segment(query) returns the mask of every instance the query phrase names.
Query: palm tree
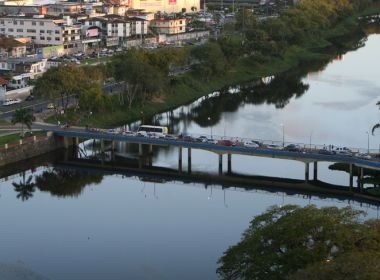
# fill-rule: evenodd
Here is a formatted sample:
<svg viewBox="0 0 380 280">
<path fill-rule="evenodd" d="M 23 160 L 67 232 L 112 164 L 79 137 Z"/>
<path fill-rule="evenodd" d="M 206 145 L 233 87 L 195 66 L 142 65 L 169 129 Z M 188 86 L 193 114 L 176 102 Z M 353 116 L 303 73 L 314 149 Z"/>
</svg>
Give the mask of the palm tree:
<svg viewBox="0 0 380 280">
<path fill-rule="evenodd" d="M 11 122 L 12 120 L 12 124 L 21 123 L 21 135 L 24 136 L 24 126 L 25 124 L 30 131 L 31 127 L 31 126 L 35 118 L 31 109 L 29 108 L 19 108 L 21 109 L 16 109 L 14 113 Z"/>
<path fill-rule="evenodd" d="M 26 182 L 25 179 L 25 172 L 23 172 L 23 181 L 21 181 L 18 183 L 13 182 L 12 184 L 14 187 L 15 192 L 17 192 L 17 198 L 22 200 L 23 201 L 27 200 L 32 197 L 35 190 L 36 184 L 33 182 L 32 181 L 33 177 L 30 175 L 27 180 Z"/>
<path fill-rule="evenodd" d="M 374 125 L 372 129 L 372 134 L 374 134 L 374 131 L 379 128 L 380 128 L 380 123 L 378 123 Z M 378 101 L 376 105 L 380 106 L 380 101 Z"/>
</svg>

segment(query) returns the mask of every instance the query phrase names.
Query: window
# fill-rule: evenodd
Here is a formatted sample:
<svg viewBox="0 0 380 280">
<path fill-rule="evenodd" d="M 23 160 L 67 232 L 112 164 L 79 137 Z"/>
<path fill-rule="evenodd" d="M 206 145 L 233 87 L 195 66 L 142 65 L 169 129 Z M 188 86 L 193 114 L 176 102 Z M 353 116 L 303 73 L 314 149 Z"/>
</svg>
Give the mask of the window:
<svg viewBox="0 0 380 280">
<path fill-rule="evenodd" d="M 35 36 L 31 36 L 31 39 L 34 40 L 37 38 Z"/>
<path fill-rule="evenodd" d="M 60 37 L 55 37 L 56 42 L 57 41 L 60 41 Z"/>
<path fill-rule="evenodd" d="M 40 36 L 40 40 L 45 40 L 45 37 L 44 36 Z"/>
<path fill-rule="evenodd" d="M 8 28 L 8 32 L 13 32 L 13 28 Z"/>
<path fill-rule="evenodd" d="M 47 37 L 47 40 L 50 41 L 51 39 L 51 37 Z"/>
<path fill-rule="evenodd" d="M 24 21 L 20 21 L 20 25 L 24 25 Z"/>
<path fill-rule="evenodd" d="M 1 32 L 5 32 L 5 28 L 1 28 L 0 30 Z"/>
<path fill-rule="evenodd" d="M 0 23 L 3 24 L 4 24 L 4 20 L 1 20 Z"/>
<path fill-rule="evenodd" d="M 44 34 L 45 32 L 45 30 L 40 30 L 40 34 Z"/>
<path fill-rule="evenodd" d="M 47 30 L 47 34 L 52 34 L 52 30 Z"/>
<path fill-rule="evenodd" d="M 35 26 L 36 24 L 36 22 L 34 21 L 32 21 L 32 25 Z"/>
<path fill-rule="evenodd" d="M 42 21 L 38 23 L 41 25 L 39 26 L 44 26 L 44 22 Z"/>
<path fill-rule="evenodd" d="M 34 29 L 27 29 L 27 32 L 30 33 L 36 33 L 36 30 Z"/>
<path fill-rule="evenodd" d="M 16 19 L 13 23 L 15 24 L 13 25 L 17 25 L 18 23 Z"/>
<path fill-rule="evenodd" d="M 15 31 L 19 32 L 23 32 L 23 29 L 18 29 Z"/>
<path fill-rule="evenodd" d="M 182 20 L 180 20 L 180 24 L 182 24 Z"/>
<path fill-rule="evenodd" d="M 55 34 L 60 34 L 60 31 L 59 30 L 55 30 Z"/>
</svg>

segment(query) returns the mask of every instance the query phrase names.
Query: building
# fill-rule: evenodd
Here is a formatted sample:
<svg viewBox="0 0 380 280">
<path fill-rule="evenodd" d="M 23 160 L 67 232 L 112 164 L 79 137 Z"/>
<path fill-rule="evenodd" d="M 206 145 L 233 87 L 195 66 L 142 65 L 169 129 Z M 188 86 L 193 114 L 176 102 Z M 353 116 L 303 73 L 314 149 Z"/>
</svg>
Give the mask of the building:
<svg viewBox="0 0 380 280">
<path fill-rule="evenodd" d="M 0 57 L 2 58 L 15 57 L 25 57 L 26 55 L 26 44 L 18 41 L 11 37 L 7 36 L 3 34 L 4 35 L 0 35 Z"/>
<path fill-rule="evenodd" d="M 186 19 L 184 18 L 177 18 L 161 17 L 155 19 L 150 22 L 150 28 L 153 30 L 158 34 L 175 34 L 184 33 L 186 30 Z"/>
<path fill-rule="evenodd" d="M 6 34 L 15 37 L 27 37 L 31 38 L 33 44 L 38 46 L 45 45 L 59 45 L 63 44 L 65 49 L 70 49 L 77 48 L 80 41 L 80 34 L 81 26 L 78 24 L 74 24 L 72 20 L 69 16 L 59 17 L 55 17 L 43 15 L 35 15 L 30 17 L 24 16 L 10 16 L 0 17 L 0 34 Z"/>
<path fill-rule="evenodd" d="M 142 9 L 148 12 L 159 12 L 157 11 L 168 13 L 190 12 L 194 11 L 198 11 L 200 8 L 200 0 L 129 0 L 128 3 L 129 8 L 136 9 Z"/>
</svg>

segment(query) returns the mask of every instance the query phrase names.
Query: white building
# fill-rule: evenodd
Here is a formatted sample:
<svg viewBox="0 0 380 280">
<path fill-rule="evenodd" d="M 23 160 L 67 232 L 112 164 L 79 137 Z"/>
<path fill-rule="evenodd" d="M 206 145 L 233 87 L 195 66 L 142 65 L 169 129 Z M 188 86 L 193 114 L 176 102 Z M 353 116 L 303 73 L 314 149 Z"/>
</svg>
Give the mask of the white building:
<svg viewBox="0 0 380 280">
<path fill-rule="evenodd" d="M 41 15 L 36 15 L 32 17 L 20 16 L 12 16 L 0 17 L 0 34 L 10 35 L 14 37 L 30 37 L 34 45 L 59 45 L 63 44 L 68 49 L 77 47 L 77 44 L 80 40 L 80 25 L 75 25 L 69 17 L 60 18 Z"/>
</svg>

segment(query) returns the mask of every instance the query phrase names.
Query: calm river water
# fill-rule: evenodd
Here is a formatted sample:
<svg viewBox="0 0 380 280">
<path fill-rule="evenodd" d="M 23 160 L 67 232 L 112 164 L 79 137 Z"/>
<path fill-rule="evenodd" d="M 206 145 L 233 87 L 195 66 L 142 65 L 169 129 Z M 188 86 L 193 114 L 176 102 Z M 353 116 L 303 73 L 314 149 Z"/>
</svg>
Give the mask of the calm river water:
<svg viewBox="0 0 380 280">
<path fill-rule="evenodd" d="M 314 204 L 321 206 L 346 206 L 348 202 L 332 199 L 326 199 L 259 190 L 246 190 L 239 188 L 223 188 L 219 185 L 205 186 L 199 183 L 141 181 L 138 177 L 126 177 L 119 175 L 102 175 L 98 173 L 75 173 L 43 165 L 37 168 L 0 180 L 0 279 L 94 279 L 216 279 L 217 260 L 228 247 L 237 243 L 252 218 L 272 205 L 281 205 L 289 203 L 301 205 Z M 301 79 L 286 76 L 274 78 L 269 86 L 243 86 L 221 92 L 174 111 L 169 119 L 167 114 L 155 117 L 158 123 L 170 126 L 173 133 L 183 132 L 201 134 L 225 135 L 282 141 L 318 145 L 336 145 L 367 148 L 368 134 L 373 124 L 379 121 L 379 113 L 376 103 L 379 99 L 380 82 L 375 67 L 380 64 L 380 35 L 370 35 L 364 47 L 348 53 L 330 63 L 321 71 L 310 73 Z M 238 173 L 302 179 L 304 175 L 304 164 L 290 161 L 232 156 L 233 171 Z M 217 172 L 217 155 L 193 150 L 193 171 Z M 169 149 L 154 150 L 153 166 L 177 168 L 177 151 Z M 326 182 L 348 185 L 348 176 L 345 172 L 330 171 L 327 164 L 319 164 L 319 179 Z M 378 208 L 354 203 L 354 207 L 365 210 L 371 218 L 378 218 Z M 369 135 L 370 149 L 379 150 L 380 137 Z M 135 157 L 137 152 L 128 152 L 126 156 Z M 117 149 L 122 153 L 125 147 L 120 144 Z"/>
</svg>

